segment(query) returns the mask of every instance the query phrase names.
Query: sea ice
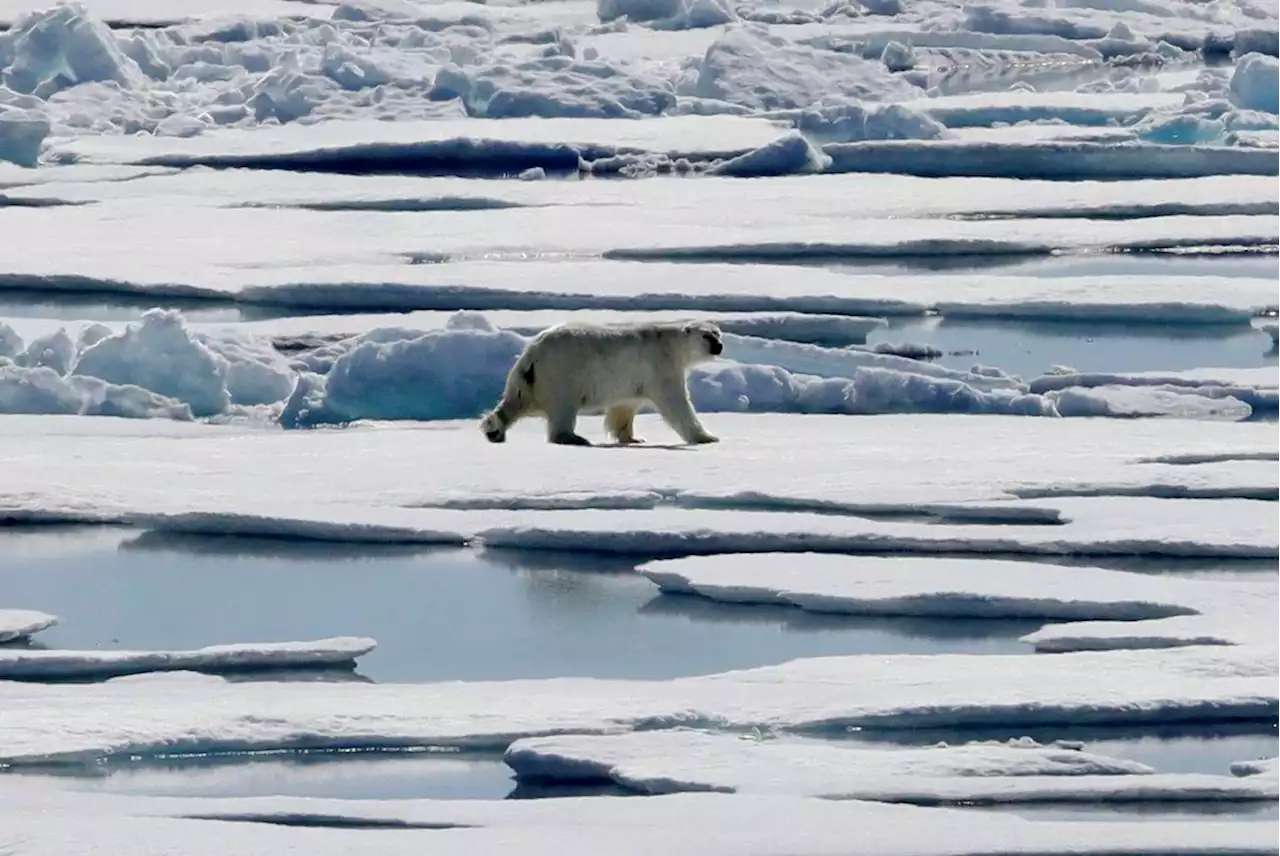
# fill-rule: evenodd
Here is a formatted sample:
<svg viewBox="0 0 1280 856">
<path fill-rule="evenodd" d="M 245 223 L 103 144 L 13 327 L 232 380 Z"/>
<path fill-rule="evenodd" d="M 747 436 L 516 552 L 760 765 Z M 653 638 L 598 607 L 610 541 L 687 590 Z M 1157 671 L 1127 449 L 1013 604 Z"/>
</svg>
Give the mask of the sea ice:
<svg viewBox="0 0 1280 856">
<path fill-rule="evenodd" d="M 323 640 L 276 643 L 245 643 L 209 646 L 189 651 L 141 651 L 113 650 L 83 651 L 40 649 L 0 649 L 0 680 L 18 680 L 39 681 L 110 677 L 163 671 L 225 672 L 245 669 L 339 667 L 353 665 L 356 659 L 372 650 L 376 644 L 371 638 L 337 637 Z"/>
<path fill-rule="evenodd" d="M 565 550 L 588 549 L 594 552 L 655 558 L 731 553 L 787 552 L 874 553 L 884 552 L 1104 556 L 1146 556 L 1267 559 L 1277 551 L 1274 512 L 1269 503 L 1246 500 L 1170 500 L 1134 497 L 1097 497 L 1086 500 L 1064 497 L 1050 505 L 1031 503 L 1010 506 L 1017 510 L 1056 508 L 1063 512 L 1064 523 L 1020 528 L 981 522 L 981 517 L 968 525 L 904 523 L 822 513 L 802 513 L 822 504 L 797 503 L 790 514 L 728 510 L 736 503 L 724 503 L 722 511 L 657 509 L 640 513 L 608 510 L 532 511 L 501 524 L 479 530 L 474 536 L 486 546 L 498 548 Z M 1222 519 L 1208 532 L 1205 527 L 1210 517 Z M 769 502 L 776 509 L 787 509 L 788 503 Z"/>
<path fill-rule="evenodd" d="M 0 609 L 0 644 L 24 639 L 36 633 L 55 625 L 59 620 L 57 616 L 31 610 L 9 609 Z"/>
<path fill-rule="evenodd" d="M 1274 435 L 1266 424 L 1069 420 L 1018 420 L 979 416 L 881 416 L 864 418 L 720 414 L 708 418 L 724 441 L 691 453 L 638 449 L 569 450 L 546 444 L 539 425 L 519 425 L 504 448 L 486 445 L 472 421 L 424 426 L 402 424 L 303 434 L 172 422 L 122 423 L 15 416 L 0 421 L 0 505 L 5 513 L 85 515 L 188 515 L 186 524 L 236 532 L 268 519 L 276 534 L 359 539 L 361 526 L 387 525 L 407 536 L 447 533 L 454 544 L 477 532 L 514 544 L 703 552 L 716 549 L 805 549 L 806 544 L 1021 550 L 1057 552 L 1112 550 L 1254 555 L 1276 550 L 1272 504 L 1232 496 L 1256 497 L 1274 478 Z M 572 501 L 555 505 L 567 513 L 521 511 L 524 501 L 575 495 L 590 508 L 621 494 L 647 497 L 641 511 L 576 513 Z M 432 477 L 425 481 L 405 469 L 404 460 L 432 459 Z M 1139 463 L 1145 459 L 1212 455 L 1208 463 Z M 979 444 L 995 444 L 1005 452 L 997 460 L 971 454 Z M 638 427 L 658 444 L 663 428 L 643 416 Z M 1217 496 L 1213 500 L 1145 498 L 1141 495 Z M 1041 524 L 1015 527 L 996 525 L 1012 518 Z M 858 479 L 831 480 L 832 472 L 858 473 Z M 602 468 L 599 455 L 618 456 Z"/>
<path fill-rule="evenodd" d="M 193 418 L 190 407 L 184 403 L 133 385 L 110 383 L 95 377 L 80 375 L 61 376 L 52 368 L 41 366 L 30 368 L 0 363 L 0 414 L 64 414 L 88 416 L 113 416 L 131 418 L 189 420 Z"/>
<path fill-rule="evenodd" d="M 86 760 L 123 754 L 268 750 L 290 748 L 449 746 L 503 749 L 520 737 L 578 733 L 610 733 L 704 723 L 724 728 L 817 732 L 881 729 L 999 726 L 1008 730 L 1040 725 L 1088 725 L 1255 720 L 1276 716 L 1276 651 L 1273 645 L 1018 655 L 902 655 L 834 657 L 798 660 L 777 666 L 665 681 L 565 679 L 423 684 L 279 683 L 167 680 L 162 675 L 76 685 L 0 682 L 0 702 L 7 712 L 0 733 L 0 762 L 12 764 Z"/>
<path fill-rule="evenodd" d="M 646 563 L 638 569 L 665 592 L 693 594 L 723 602 L 789 604 L 808 611 L 845 614 L 993 618 L 1041 618 L 1068 621 L 1131 621 L 1201 613 L 1207 608 L 1222 617 L 1239 601 L 1259 597 L 1263 607 L 1276 605 L 1276 591 L 1225 584 L 1089 568 L 994 560 L 789 554 L 725 554 Z"/>
<path fill-rule="evenodd" d="M 103 136 L 81 138 L 63 143 L 57 150 L 91 163 L 143 163 L 172 166 L 217 165 L 296 166 L 314 169 L 341 163 L 395 166 L 396 159 L 425 171 L 434 161 L 440 166 L 500 167 L 503 171 L 540 165 L 550 170 L 577 169 L 579 157 L 597 158 L 621 152 L 653 153 L 690 157 L 737 155 L 777 139 L 785 133 L 785 126 L 768 120 L 730 116 L 673 116 L 626 122 L 597 118 L 473 118 L 449 120 L 388 122 L 364 119 L 316 125 L 287 124 L 250 130 L 230 129 L 189 138 L 157 137 L 146 140 Z"/>
<path fill-rule="evenodd" d="M 532 856 L 589 856 L 605 852 L 619 856 L 644 856 L 657 852 L 680 856 L 765 856 L 784 852 L 796 856 L 991 856 L 1012 853 L 1040 856 L 1061 853 L 1066 840 L 1078 856 L 1124 853 L 1178 856 L 1216 852 L 1262 856 L 1275 850 L 1272 824 L 1228 821 L 1030 821 L 1008 815 L 937 808 L 766 795 L 681 794 L 637 800 L 573 797 L 545 800 L 359 800 L 276 797 L 230 799 L 141 797 L 59 791 L 24 781 L 5 784 L 0 818 L 0 843 L 23 853 L 46 854 L 111 847 L 144 856 L 181 852 L 195 856 L 212 856 L 232 852 L 246 856 L 269 856 L 301 846 L 317 856 L 346 854 L 362 836 L 375 836 L 379 854 L 406 856 L 427 850 L 447 856 L 497 856 L 515 851 Z"/>
<path fill-rule="evenodd" d="M 1268 150 L 1217 146 L 1125 145 L 1077 140 L 999 142 L 963 140 L 867 141 L 827 145 L 824 150 L 831 160 L 828 172 L 894 173 L 926 177 L 968 176 L 973 177 L 1048 179 L 1075 181 L 1127 179 L 1166 179 L 1216 175 L 1276 176 L 1280 169 Z"/>
<path fill-rule="evenodd" d="M 1253 412 L 1251 406 L 1225 391 L 1221 394 L 1207 394 L 1205 388 L 1189 389 L 1178 386 L 1152 386 L 1140 387 L 1116 385 L 1088 388 L 1070 387 L 1048 393 L 1061 416 L 1090 416 L 1123 418 L 1164 417 L 1195 419 L 1221 419 L 1231 421 L 1249 418 Z"/>
<path fill-rule="evenodd" d="M 1082 567 L 1064 567 L 1012 561 L 821 555 L 725 554 L 646 563 L 638 569 L 665 592 L 697 595 L 721 602 L 787 604 L 809 611 L 857 615 L 892 615 L 1003 618 L 1047 618 L 1071 623 L 1049 625 L 1022 638 L 1038 651 L 1104 650 L 1202 645 L 1267 644 L 1273 639 L 1277 592 L 1273 581 L 1231 583 L 1173 578 Z"/>
<path fill-rule="evenodd" d="M 1037 393 L 1052 394 L 1059 391 L 1080 395 L 1084 392 L 1101 394 L 1111 412 L 1152 400 L 1150 395 L 1142 396 L 1142 391 L 1163 393 L 1166 398 L 1176 393 L 1192 394 L 1213 399 L 1235 399 L 1246 404 L 1256 412 L 1275 412 L 1280 404 L 1277 375 L 1274 368 L 1261 367 L 1256 369 L 1224 368 L 1204 368 L 1181 372 L 1086 373 L 1071 372 L 1045 375 L 1030 381 L 1029 390 Z M 1176 406 L 1179 401 L 1168 402 Z"/>
<path fill-rule="evenodd" d="M 767 739 L 684 730 L 670 730 L 611 735 L 572 735 L 519 739 L 508 748 L 503 759 L 519 777 L 543 780 L 607 781 L 646 795 L 699 791 L 791 795 L 928 805 L 1057 802 L 1272 800 L 1279 794 L 1273 777 L 1241 788 L 1242 779 L 1224 775 L 1158 774 L 1143 765 L 1075 750 L 1017 740 L 914 748 L 877 748 L 813 740 Z"/>
</svg>

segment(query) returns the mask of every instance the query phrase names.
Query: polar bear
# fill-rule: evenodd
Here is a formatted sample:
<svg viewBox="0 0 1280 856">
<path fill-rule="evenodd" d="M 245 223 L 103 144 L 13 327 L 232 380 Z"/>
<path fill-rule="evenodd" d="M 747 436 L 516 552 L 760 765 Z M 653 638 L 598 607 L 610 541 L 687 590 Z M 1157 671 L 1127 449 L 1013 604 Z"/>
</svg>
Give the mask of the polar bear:
<svg viewBox="0 0 1280 856">
<path fill-rule="evenodd" d="M 549 443 L 567 445 L 592 445 L 574 430 L 579 410 L 605 408 L 605 429 L 622 445 L 644 442 L 634 434 L 633 423 L 638 408 L 648 401 L 687 444 L 718 442 L 699 422 L 686 388 L 686 374 L 693 365 L 713 359 L 724 352 L 722 333 L 715 324 L 703 321 L 600 326 L 570 323 L 547 328 L 529 343 L 509 373 L 501 401 L 481 420 L 481 429 L 490 442 L 502 443 L 510 426 L 525 416 L 541 413 L 546 417 Z"/>
</svg>

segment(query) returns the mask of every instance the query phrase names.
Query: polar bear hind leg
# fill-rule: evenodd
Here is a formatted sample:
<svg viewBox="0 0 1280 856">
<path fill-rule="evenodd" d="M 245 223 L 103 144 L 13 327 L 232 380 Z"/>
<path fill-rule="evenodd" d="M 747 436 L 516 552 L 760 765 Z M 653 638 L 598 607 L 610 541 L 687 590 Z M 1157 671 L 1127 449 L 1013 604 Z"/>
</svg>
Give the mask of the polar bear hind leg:
<svg viewBox="0 0 1280 856">
<path fill-rule="evenodd" d="M 620 445 L 640 444 L 645 442 L 642 438 L 636 437 L 634 433 L 634 424 L 637 408 L 634 403 L 627 402 L 613 405 L 606 411 L 605 424 L 606 430 Z"/>
<path fill-rule="evenodd" d="M 710 434 L 700 422 L 690 400 L 683 378 L 668 378 L 661 381 L 652 392 L 651 399 L 659 414 L 670 427 L 677 432 L 686 443 L 693 444 L 716 443 L 720 439 Z"/>
</svg>

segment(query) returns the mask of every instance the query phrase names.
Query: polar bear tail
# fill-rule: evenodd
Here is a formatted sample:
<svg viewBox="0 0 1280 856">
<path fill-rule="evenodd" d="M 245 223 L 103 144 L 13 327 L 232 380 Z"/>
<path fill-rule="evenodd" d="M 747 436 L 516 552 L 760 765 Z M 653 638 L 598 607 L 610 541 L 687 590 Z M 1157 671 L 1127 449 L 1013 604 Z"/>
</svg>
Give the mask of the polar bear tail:
<svg viewBox="0 0 1280 856">
<path fill-rule="evenodd" d="M 519 359 L 508 375 L 503 395 L 497 406 L 486 414 L 481 421 L 481 429 L 490 442 L 500 443 L 505 441 L 507 429 L 531 410 L 534 402 L 533 386 L 535 375 L 532 356 L 526 352 Z"/>
</svg>

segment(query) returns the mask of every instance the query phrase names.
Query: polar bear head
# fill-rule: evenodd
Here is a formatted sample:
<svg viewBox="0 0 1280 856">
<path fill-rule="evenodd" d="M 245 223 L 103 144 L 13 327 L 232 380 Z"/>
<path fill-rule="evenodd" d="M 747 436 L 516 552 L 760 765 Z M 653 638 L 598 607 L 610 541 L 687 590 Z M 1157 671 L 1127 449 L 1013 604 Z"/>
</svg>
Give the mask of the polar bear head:
<svg viewBox="0 0 1280 856">
<path fill-rule="evenodd" d="M 724 349 L 722 332 L 716 324 L 708 321 L 693 321 L 682 326 L 680 330 L 685 365 L 691 365 L 711 360 L 721 355 Z"/>
</svg>

